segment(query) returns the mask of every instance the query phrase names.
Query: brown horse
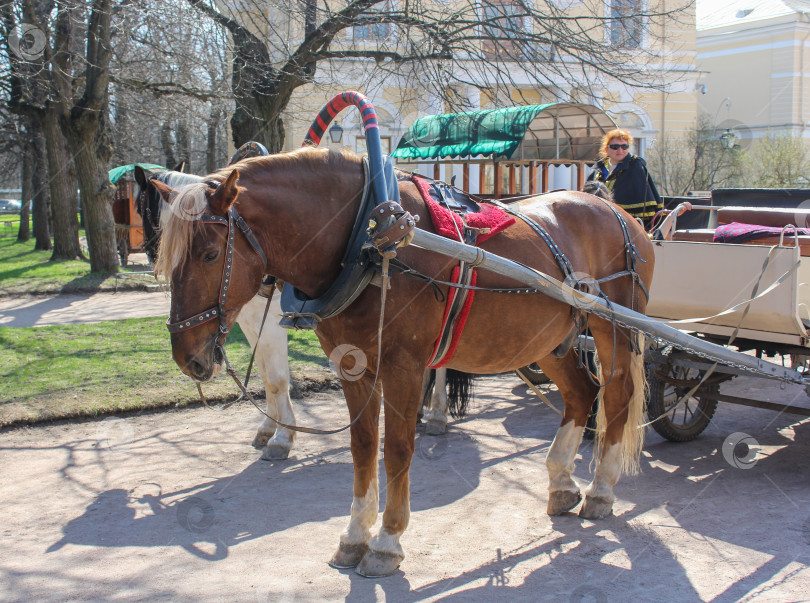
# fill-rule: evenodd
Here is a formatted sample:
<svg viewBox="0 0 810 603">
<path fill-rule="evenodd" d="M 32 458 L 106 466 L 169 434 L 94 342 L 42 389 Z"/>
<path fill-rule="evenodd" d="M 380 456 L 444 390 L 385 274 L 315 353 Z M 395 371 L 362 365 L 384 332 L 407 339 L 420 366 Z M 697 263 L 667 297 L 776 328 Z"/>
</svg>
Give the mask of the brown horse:
<svg viewBox="0 0 810 603">
<path fill-rule="evenodd" d="M 237 310 L 255 295 L 266 272 L 316 298 L 335 280 L 359 208 L 364 175 L 360 159 L 352 154 L 309 148 L 272 156 L 249 159 L 207 177 L 207 184 L 191 185 L 178 193 L 157 182 L 166 201 L 174 196 L 172 217 L 165 223 L 157 270 L 171 282 L 172 301 L 170 321 L 185 325 L 199 319 L 200 326 L 172 333 L 173 359 L 194 380 L 207 381 L 223 362 L 218 342 L 236 318 Z M 351 419 L 351 448 L 354 465 L 354 496 L 349 524 L 330 563 L 337 568 L 355 567 L 365 577 L 393 574 L 405 556 L 399 541 L 409 522 L 409 476 L 423 376 L 442 322 L 444 306 L 426 282 L 393 272 L 387 294 L 379 359 L 377 350 L 381 297 L 380 284 L 369 286 L 345 311 L 320 323 L 316 332 L 324 351 L 331 356 L 336 349 L 362 351 L 344 355 L 342 384 Z M 548 514 L 560 514 L 575 508 L 582 498 L 571 476 L 589 410 L 598 394 L 606 425 L 593 482 L 587 487 L 581 517 L 602 518 L 612 514 L 613 488 L 622 473 L 635 467 L 642 440 L 641 420 L 644 396 L 643 347 L 627 330 L 593 315 L 588 322 L 607 382 L 602 388 L 595 386 L 571 349 L 572 334 L 585 326 L 572 318 L 572 307 L 541 294 L 514 295 L 477 290 L 462 338 L 448 367 L 471 373 L 498 373 L 537 362 L 559 388 L 565 403 L 563 421 L 547 456 L 550 486 Z M 627 270 L 626 235 L 642 257 L 637 274 L 648 288 L 653 276 L 653 249 L 638 223 L 594 196 L 577 192 L 559 192 L 525 200 L 514 206 L 546 229 L 577 272 L 600 280 Z M 484 243 L 482 248 L 559 278 L 563 274 L 547 245 L 525 221 L 520 221 Z M 403 247 L 397 258 L 421 273 L 446 282 L 456 261 L 421 248 Z M 646 298 L 627 273 L 602 282 L 601 290 L 613 302 L 644 312 Z M 378 516 L 378 421 L 382 399 L 385 407 L 384 460 L 388 482 L 381 530 L 373 538 L 370 531 Z M 402 208 L 422 218 L 419 227 L 433 232 L 424 203 L 411 179 L 401 172 L 398 176 Z M 260 252 L 239 232 L 232 237 L 233 267 L 226 271 L 227 216 L 233 205 L 254 233 Z M 477 287 L 507 288 L 521 285 L 480 268 Z M 224 280 L 227 292 L 225 319 L 220 329 L 205 311 L 217 302 Z M 351 364 L 366 357 L 364 373 Z M 220 217 L 218 222 L 199 218 L 203 213 Z"/>
</svg>

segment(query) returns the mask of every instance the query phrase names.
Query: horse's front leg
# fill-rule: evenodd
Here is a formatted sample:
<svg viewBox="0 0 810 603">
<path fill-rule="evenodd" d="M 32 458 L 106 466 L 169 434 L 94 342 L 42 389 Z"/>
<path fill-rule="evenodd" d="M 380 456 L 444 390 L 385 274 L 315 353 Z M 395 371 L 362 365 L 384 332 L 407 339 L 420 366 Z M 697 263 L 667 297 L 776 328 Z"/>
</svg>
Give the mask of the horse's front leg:
<svg viewBox="0 0 810 603">
<path fill-rule="evenodd" d="M 613 489 L 623 472 L 633 473 L 637 469 L 638 459 L 643 443 L 643 429 L 639 428 L 643 419 L 646 380 L 643 361 L 644 337 L 639 337 L 640 352 L 631 352 L 627 333 L 623 330 L 615 330 L 609 325 L 597 330 L 592 324 L 592 330 L 599 355 L 601 379 L 604 384 L 597 420 L 597 428 L 601 442 L 601 454 L 596 467 L 593 480 L 586 490 L 586 498 L 579 515 L 588 519 L 600 519 L 611 515 L 615 498 Z"/>
<path fill-rule="evenodd" d="M 424 416 L 425 425 L 425 433 L 429 435 L 441 435 L 446 432 L 448 420 L 447 415 L 448 408 L 447 385 L 446 381 L 447 373 L 447 369 L 443 368 L 435 369 L 435 379 L 428 409 Z"/>
<path fill-rule="evenodd" d="M 379 381 L 372 393 L 374 377 L 367 372 L 362 378 L 356 381 L 342 381 L 343 390 L 349 407 L 350 417 L 352 421 L 359 415 L 359 419 L 351 426 L 351 447 L 354 469 L 353 501 L 351 507 L 351 517 L 347 528 L 341 535 L 338 549 L 329 562 L 331 566 L 339 569 L 356 567 L 369 549 L 370 531 L 378 516 L 379 498 L 377 455 L 379 444 L 379 418 L 381 393 L 381 385 Z"/>
<path fill-rule="evenodd" d="M 387 480 L 386 487 L 386 502 L 380 530 L 369 542 L 369 549 L 356 571 L 365 577 L 384 577 L 394 573 L 404 558 L 404 552 L 400 544 L 400 538 L 409 523 L 410 512 L 409 487 L 409 471 L 414 450 L 416 417 L 420 401 L 421 371 L 407 370 L 397 370 L 393 377 L 385 380 L 385 428 L 384 457 Z"/>
<path fill-rule="evenodd" d="M 580 489 L 572 478 L 577 451 L 581 443 L 588 414 L 599 389 L 589 381 L 584 368 L 578 366 L 576 353 L 571 351 L 562 358 L 549 357 L 540 362 L 541 368 L 557 386 L 562 396 L 565 406 L 562 421 L 547 455 L 546 463 L 549 477 L 549 498 L 547 509 L 548 515 L 559 515 L 569 511 L 578 505 L 581 499 Z"/>
</svg>

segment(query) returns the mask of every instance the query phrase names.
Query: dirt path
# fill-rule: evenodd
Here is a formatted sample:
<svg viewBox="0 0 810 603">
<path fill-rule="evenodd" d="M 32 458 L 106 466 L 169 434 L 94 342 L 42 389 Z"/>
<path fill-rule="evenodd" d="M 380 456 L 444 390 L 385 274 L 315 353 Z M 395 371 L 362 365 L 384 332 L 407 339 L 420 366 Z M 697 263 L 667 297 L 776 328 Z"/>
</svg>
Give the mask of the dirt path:
<svg viewBox="0 0 810 603">
<path fill-rule="evenodd" d="M 687 445 L 670 444 L 651 433 L 642 460 L 643 474 L 620 481 L 615 517 L 595 524 L 572 515 L 550 519 L 545 513 L 547 476 L 543 461 L 559 420 L 551 411 L 530 398 L 512 375 L 480 381 L 470 419 L 457 423 L 445 437 L 418 436 L 412 471 L 412 523 L 402 542 L 408 555 L 397 575 L 377 582 L 326 565 L 347 520 L 351 494 L 351 464 L 348 433 L 328 437 L 300 435 L 289 461 L 263 462 L 249 445 L 258 422 L 257 412 L 244 404 L 222 411 L 197 409 L 14 430 L 2 434 L 0 473 L 0 599 L 6 601 L 87 600 L 267 601 L 458 599 L 466 601 L 519 600 L 579 601 L 806 600 L 810 578 L 810 421 L 798 422 L 783 414 L 725 405 L 702 437 Z M 340 395 L 318 393 L 296 404 L 300 423 L 322 427 L 344 424 L 347 414 Z M 746 432 L 756 439 L 761 457 L 747 470 L 734 467 L 720 452 L 724 441 L 733 432 Z M 801 390 L 769 388 L 770 398 L 808 402 Z M 583 484 L 587 481 L 590 452 L 587 448 L 575 474 Z M 737 394 L 753 388 L 740 380 Z"/>
<path fill-rule="evenodd" d="M 168 294 L 160 291 L 149 293 L 134 291 L 123 291 L 115 293 L 104 293 L 48 296 L 28 296 L 0 298 L 0 327 L 27 327 L 100 322 L 106 320 L 160 316 L 168 316 L 170 299 Z"/>
</svg>

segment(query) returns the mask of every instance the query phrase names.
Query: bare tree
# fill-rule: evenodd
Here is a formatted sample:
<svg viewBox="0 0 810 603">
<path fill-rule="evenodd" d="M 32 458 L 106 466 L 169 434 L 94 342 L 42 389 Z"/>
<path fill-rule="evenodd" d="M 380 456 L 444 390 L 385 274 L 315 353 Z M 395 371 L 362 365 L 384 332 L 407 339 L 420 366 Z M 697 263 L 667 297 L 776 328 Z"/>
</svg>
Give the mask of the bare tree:
<svg viewBox="0 0 810 603">
<path fill-rule="evenodd" d="M 650 170 L 662 194 L 673 196 L 682 196 L 693 190 L 707 191 L 716 188 L 742 186 L 746 170 L 744 166 L 748 159 L 747 153 L 738 145 L 730 149 L 723 148 L 719 132 L 708 115 L 700 115 L 693 130 L 684 138 L 669 138 L 663 137 L 657 141 L 654 149 L 648 156 Z"/>
<path fill-rule="evenodd" d="M 8 62 L 8 104 L 11 109 L 37 119 L 43 130 L 47 144 L 54 227 L 54 258 L 80 258 L 75 201 L 75 188 L 70 179 L 71 166 L 75 169 L 81 191 L 92 271 L 112 272 L 117 269 L 114 226 L 111 207 L 112 188 L 107 177 L 107 165 L 112 152 L 105 133 L 110 56 L 110 38 L 112 26 L 112 0 L 15 0 L 3 4 L 4 38 Z M 23 48 L 23 35 L 30 36 L 32 46 Z"/>
<path fill-rule="evenodd" d="M 785 136 L 774 136 L 770 135 L 760 140 L 752 154 L 751 162 L 746 172 L 755 175 L 749 182 L 753 186 L 772 188 L 810 188 L 810 150 L 802 139 Z"/>
<path fill-rule="evenodd" d="M 605 13 L 605 4 L 560 0 L 471 0 L 449 3 L 433 0 L 402 0 L 397 3 L 378 0 L 345 0 L 339 1 L 291 0 L 269 3 L 252 0 L 227 3 L 228 9 L 213 0 L 186 0 L 231 34 L 233 59 L 231 89 L 237 105 L 230 122 L 235 146 L 254 139 L 276 152 L 282 148 L 285 135 L 282 116 L 296 88 L 315 81 L 317 70 L 341 62 L 369 60 L 378 78 L 392 75 L 418 82 L 453 108 L 464 108 L 467 99 L 455 90 L 466 85 L 482 90 L 489 98 L 504 101 L 516 87 L 530 85 L 553 89 L 571 88 L 573 82 L 597 92 L 607 81 L 649 87 L 661 85 L 652 66 L 666 59 L 667 47 L 655 41 L 664 22 L 677 22 L 690 4 L 689 0 L 661 9 L 647 8 L 648 2 L 626 0 Z"/>
</svg>

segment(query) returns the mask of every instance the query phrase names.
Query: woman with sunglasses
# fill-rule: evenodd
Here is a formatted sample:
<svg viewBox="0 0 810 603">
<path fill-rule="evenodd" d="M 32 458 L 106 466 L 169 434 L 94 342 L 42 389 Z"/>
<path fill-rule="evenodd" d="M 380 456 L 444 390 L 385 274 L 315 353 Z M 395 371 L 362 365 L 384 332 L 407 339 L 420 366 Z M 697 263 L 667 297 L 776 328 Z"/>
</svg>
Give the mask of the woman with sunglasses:
<svg viewBox="0 0 810 603">
<path fill-rule="evenodd" d="M 648 172 L 646 164 L 642 158 L 629 152 L 634 139 L 630 133 L 618 128 L 609 132 L 603 137 L 600 150 L 600 157 L 588 179 L 603 182 L 613 194 L 614 201 L 634 217 L 642 219 L 648 228 L 655 213 L 663 207 L 661 198 Z"/>
</svg>

